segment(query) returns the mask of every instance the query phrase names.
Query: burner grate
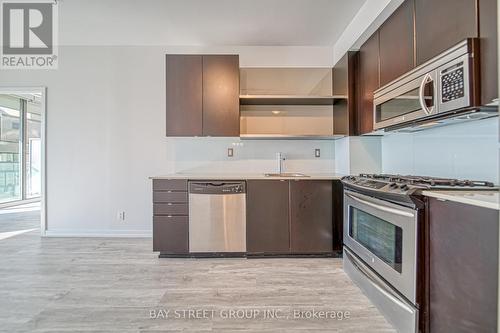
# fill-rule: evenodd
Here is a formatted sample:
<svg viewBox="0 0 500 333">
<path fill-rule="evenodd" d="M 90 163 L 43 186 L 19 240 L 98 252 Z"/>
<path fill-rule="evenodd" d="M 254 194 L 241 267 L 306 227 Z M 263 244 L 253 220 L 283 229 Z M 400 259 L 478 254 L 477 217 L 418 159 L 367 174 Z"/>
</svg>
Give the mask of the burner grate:
<svg viewBox="0 0 500 333">
<path fill-rule="evenodd" d="M 403 183 L 409 185 L 426 185 L 432 188 L 437 187 L 494 187 L 493 183 L 486 181 L 461 180 L 455 179 L 442 178 L 422 176 L 400 175 L 388 174 L 360 174 L 360 177 L 364 178 L 381 180 L 389 182 Z"/>
</svg>

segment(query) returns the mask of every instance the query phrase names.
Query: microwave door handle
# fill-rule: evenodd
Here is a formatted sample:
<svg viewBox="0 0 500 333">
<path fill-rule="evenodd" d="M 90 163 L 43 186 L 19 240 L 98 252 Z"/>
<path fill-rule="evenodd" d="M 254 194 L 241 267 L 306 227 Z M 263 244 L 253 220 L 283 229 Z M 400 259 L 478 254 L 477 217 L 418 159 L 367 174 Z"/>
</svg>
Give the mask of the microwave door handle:
<svg viewBox="0 0 500 333">
<path fill-rule="evenodd" d="M 431 75 L 428 72 L 424 77 L 420 85 L 419 92 L 419 100 L 421 107 L 426 114 L 426 115 L 430 115 L 431 114 L 433 110 L 428 108 L 425 101 L 425 92 L 424 92 L 426 84 L 433 80 Z"/>
<path fill-rule="evenodd" d="M 406 217 L 414 217 L 414 214 L 404 211 L 389 207 L 388 207 L 374 203 L 367 201 L 346 193 L 347 196 L 353 200 L 376 209 L 390 213 L 396 215 L 398 215 Z"/>
</svg>

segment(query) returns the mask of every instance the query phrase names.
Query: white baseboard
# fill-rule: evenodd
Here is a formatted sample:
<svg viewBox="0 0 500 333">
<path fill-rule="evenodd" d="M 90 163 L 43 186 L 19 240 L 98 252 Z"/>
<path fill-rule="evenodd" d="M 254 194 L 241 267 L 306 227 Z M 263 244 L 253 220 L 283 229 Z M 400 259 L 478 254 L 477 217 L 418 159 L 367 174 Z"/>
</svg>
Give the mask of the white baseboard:
<svg viewBox="0 0 500 333">
<path fill-rule="evenodd" d="M 142 230 L 99 230 L 77 229 L 53 229 L 51 230 L 46 230 L 42 236 L 45 237 L 96 237 L 119 238 L 152 238 L 152 231 Z"/>
</svg>

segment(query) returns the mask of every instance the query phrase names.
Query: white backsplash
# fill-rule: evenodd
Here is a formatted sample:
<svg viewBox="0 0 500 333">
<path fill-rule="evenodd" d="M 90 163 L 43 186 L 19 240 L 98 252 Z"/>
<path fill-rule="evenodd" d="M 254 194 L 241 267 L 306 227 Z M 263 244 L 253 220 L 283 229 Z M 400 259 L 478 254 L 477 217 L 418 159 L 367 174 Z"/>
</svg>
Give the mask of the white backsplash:
<svg viewBox="0 0 500 333">
<path fill-rule="evenodd" d="M 321 173 L 330 173 L 335 171 L 335 150 L 333 141 L 319 140 L 276 140 L 272 141 L 264 140 L 241 140 L 237 138 L 167 138 L 167 157 L 171 163 L 170 170 L 177 173 L 187 172 L 194 173 L 238 173 L 242 172 L 257 173 L 276 172 L 276 153 L 281 152 L 285 155 L 284 172 Z M 233 148 L 234 157 L 227 157 L 227 148 Z M 317 147 L 321 150 L 321 157 L 317 158 L 313 155 Z"/>
<path fill-rule="evenodd" d="M 431 129 L 410 134 L 399 133 L 382 137 L 382 168 L 384 173 L 395 173 L 466 179 L 487 180 L 498 184 L 499 176 L 499 170 L 498 117 L 482 120 Z"/>
</svg>

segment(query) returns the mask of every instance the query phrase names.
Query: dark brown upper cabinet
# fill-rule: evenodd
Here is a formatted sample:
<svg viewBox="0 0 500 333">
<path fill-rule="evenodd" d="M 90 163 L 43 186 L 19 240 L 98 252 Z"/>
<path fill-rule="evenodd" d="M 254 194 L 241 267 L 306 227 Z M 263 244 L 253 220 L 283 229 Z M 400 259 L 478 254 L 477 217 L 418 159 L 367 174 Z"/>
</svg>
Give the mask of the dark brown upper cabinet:
<svg viewBox="0 0 500 333">
<path fill-rule="evenodd" d="M 247 252 L 252 254 L 277 253 L 289 253 L 289 184 L 288 180 L 247 180 L 247 201 L 246 205 L 247 215 Z"/>
<path fill-rule="evenodd" d="M 429 244 L 428 266 L 429 300 L 429 332 L 497 332 L 497 301 L 498 279 L 499 214 L 497 210 L 430 198 L 429 202 L 428 217 L 428 229 L 427 240 Z"/>
<path fill-rule="evenodd" d="M 240 91 L 239 82 L 239 57 L 236 55 L 209 55 L 203 57 L 203 136 L 240 136 L 240 131 L 239 94 Z"/>
<path fill-rule="evenodd" d="M 358 74 L 359 90 L 356 116 L 357 122 L 358 134 L 365 134 L 373 131 L 373 92 L 380 87 L 379 72 L 379 34 L 377 30 L 360 48 L 359 53 L 359 69 Z"/>
<path fill-rule="evenodd" d="M 330 253 L 333 249 L 332 232 L 333 216 L 332 181 L 326 180 L 290 180 L 290 244 L 292 253 Z"/>
<path fill-rule="evenodd" d="M 334 65 L 332 72 L 332 87 L 333 95 L 346 97 L 337 100 L 333 105 L 334 113 L 334 133 L 348 135 L 356 135 L 357 131 L 356 120 L 356 84 L 359 55 L 357 51 L 349 51 Z"/>
<path fill-rule="evenodd" d="M 416 62 L 417 66 L 423 63 L 465 39 L 471 37 L 478 37 L 478 16 L 476 11 L 477 0 L 415 0 L 415 10 Z"/>
<path fill-rule="evenodd" d="M 166 136 L 239 136 L 239 57 L 235 55 L 166 55 Z"/>
<path fill-rule="evenodd" d="M 387 84 L 415 67 L 414 40 L 414 0 L 405 0 L 396 10 L 382 25 L 379 29 L 380 69 L 380 86 Z"/>
<path fill-rule="evenodd" d="M 203 80 L 202 55 L 166 55 L 166 136 L 202 136 L 202 84 Z"/>
<path fill-rule="evenodd" d="M 498 46 L 497 13 L 498 13 L 496 0 L 479 0 L 478 4 L 479 8 L 479 35 L 480 39 L 481 87 L 481 103 L 485 104 L 489 103 L 498 97 Z"/>
</svg>

